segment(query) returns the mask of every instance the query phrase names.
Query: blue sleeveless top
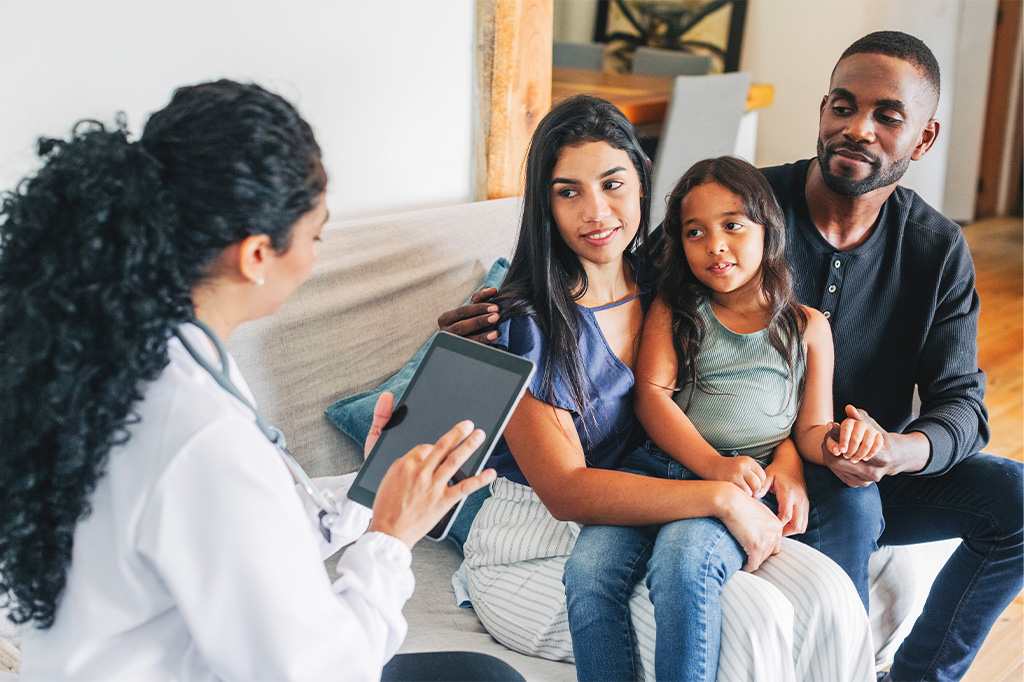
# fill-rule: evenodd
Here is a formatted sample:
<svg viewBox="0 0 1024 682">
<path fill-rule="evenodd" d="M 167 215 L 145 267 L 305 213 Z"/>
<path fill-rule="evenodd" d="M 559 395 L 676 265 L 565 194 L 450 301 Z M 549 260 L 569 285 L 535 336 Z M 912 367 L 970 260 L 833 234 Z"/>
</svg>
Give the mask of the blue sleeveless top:
<svg viewBox="0 0 1024 682">
<path fill-rule="evenodd" d="M 724 326 L 714 314 L 707 298 L 700 302 L 698 310 L 704 322 L 706 332 L 697 360 L 697 367 L 710 392 L 706 393 L 699 388 L 694 391 L 690 405 L 685 407 L 691 393 L 690 384 L 677 392 L 674 398 L 709 445 L 726 455 L 736 454 L 750 456 L 764 466 L 770 463 L 775 447 L 789 435 L 799 408 L 797 389 L 804 372 L 804 366 L 794 362 L 794 377 L 790 372 L 784 359 L 769 341 L 767 329 L 747 334 L 736 333 Z"/>
<path fill-rule="evenodd" d="M 502 322 L 498 328 L 499 338 L 492 344 L 536 362 L 537 369 L 528 388 L 537 399 L 568 411 L 572 414 L 589 466 L 608 469 L 615 468 L 623 457 L 637 447 L 646 437 L 634 414 L 633 405 L 634 374 L 610 348 L 596 320 L 595 313 L 627 303 L 635 298 L 639 298 L 645 314 L 653 297 L 653 281 L 643 281 L 637 272 L 638 295 L 628 299 L 596 308 L 588 308 L 577 304 L 582 317 L 582 327 L 579 340 L 579 352 L 590 381 L 589 386 L 584 386 L 590 405 L 585 429 L 581 417 L 582 406 L 575 404 L 560 373 L 555 371 L 550 391 L 543 379 L 544 369 L 549 359 L 549 341 L 531 316 L 520 316 Z M 529 485 L 502 436 L 488 462 L 498 475 L 525 485 Z"/>
</svg>

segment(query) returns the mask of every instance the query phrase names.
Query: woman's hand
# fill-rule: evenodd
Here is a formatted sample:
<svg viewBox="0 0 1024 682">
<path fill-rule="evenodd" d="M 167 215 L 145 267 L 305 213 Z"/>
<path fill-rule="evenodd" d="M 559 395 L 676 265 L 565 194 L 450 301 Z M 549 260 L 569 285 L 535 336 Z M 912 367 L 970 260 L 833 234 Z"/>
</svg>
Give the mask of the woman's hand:
<svg viewBox="0 0 1024 682">
<path fill-rule="evenodd" d="M 771 511 L 767 506 L 734 487 L 729 486 L 723 512 L 719 517 L 747 555 L 746 561 L 742 567 L 744 571 L 753 572 L 770 556 L 778 553 L 781 546 L 783 524 Z"/>
<path fill-rule="evenodd" d="M 393 410 L 394 400 L 393 396 L 390 392 L 384 391 L 379 397 L 375 405 L 371 426 L 364 444 L 364 460 L 369 454 L 390 419 Z"/>
<path fill-rule="evenodd" d="M 367 531 L 382 532 L 397 538 L 411 548 L 420 539 L 461 499 L 494 480 L 495 472 L 491 468 L 451 486 L 449 482 L 462 464 L 484 441 L 484 433 L 467 420 L 454 427 L 433 445 L 420 445 L 393 463 L 381 481 L 374 503 L 372 520 Z M 381 400 L 376 407 L 383 413 Z M 375 409 L 375 424 L 378 415 Z"/>
<path fill-rule="evenodd" d="M 720 456 L 713 463 L 712 475 L 707 477 L 708 480 L 715 480 L 732 483 L 752 497 L 763 497 L 766 478 L 765 470 L 752 458 L 745 456 L 738 456 L 730 457 Z"/>
<path fill-rule="evenodd" d="M 469 304 L 443 313 L 437 318 L 437 323 L 440 330 L 483 343 L 489 344 L 496 339 L 498 335 L 497 331 L 480 332 L 484 329 L 497 323 L 499 316 L 499 309 L 497 305 L 487 303 L 497 292 L 495 288 L 487 287 L 475 292 L 472 296 Z"/>
</svg>

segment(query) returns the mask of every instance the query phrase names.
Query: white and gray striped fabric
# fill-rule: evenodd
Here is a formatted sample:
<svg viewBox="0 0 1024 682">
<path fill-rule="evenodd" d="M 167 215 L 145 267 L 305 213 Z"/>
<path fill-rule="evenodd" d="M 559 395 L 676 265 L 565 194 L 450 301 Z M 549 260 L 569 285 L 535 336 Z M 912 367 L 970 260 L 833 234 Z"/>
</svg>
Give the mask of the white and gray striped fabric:
<svg viewBox="0 0 1024 682">
<path fill-rule="evenodd" d="M 769 559 L 754 574 L 739 572 L 726 583 L 722 597 L 722 643 L 717 681 L 722 682 L 783 682 L 800 680 L 810 682 L 867 682 L 875 679 L 873 647 L 868 619 L 851 582 L 835 563 L 811 548 L 787 538 L 780 554 Z M 564 564 L 579 534 L 579 525 L 555 520 L 531 488 L 501 478 L 492 483 L 492 497 L 487 500 L 475 519 L 464 549 L 469 592 L 476 615 L 495 639 L 517 652 L 554 660 L 573 661 L 562 578 Z M 644 580 L 640 581 L 631 599 L 635 644 L 642 662 L 644 680 L 654 680 L 655 615 Z"/>
</svg>

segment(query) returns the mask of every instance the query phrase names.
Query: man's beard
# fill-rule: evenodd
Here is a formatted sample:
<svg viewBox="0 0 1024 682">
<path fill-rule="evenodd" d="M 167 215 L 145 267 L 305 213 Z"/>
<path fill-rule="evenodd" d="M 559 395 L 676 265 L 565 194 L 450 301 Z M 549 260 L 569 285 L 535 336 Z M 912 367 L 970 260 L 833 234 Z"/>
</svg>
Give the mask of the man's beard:
<svg viewBox="0 0 1024 682">
<path fill-rule="evenodd" d="M 825 184 L 833 192 L 842 196 L 851 197 L 861 196 L 877 189 L 897 183 L 905 173 L 911 161 L 911 154 L 885 167 L 878 168 L 878 159 L 863 150 L 861 145 L 854 143 L 843 145 L 833 145 L 827 151 L 819 137 L 817 144 L 817 158 Z M 872 169 L 869 175 L 862 179 L 852 179 L 832 173 L 828 162 L 840 148 L 856 152 L 870 158 L 872 165 Z"/>
</svg>

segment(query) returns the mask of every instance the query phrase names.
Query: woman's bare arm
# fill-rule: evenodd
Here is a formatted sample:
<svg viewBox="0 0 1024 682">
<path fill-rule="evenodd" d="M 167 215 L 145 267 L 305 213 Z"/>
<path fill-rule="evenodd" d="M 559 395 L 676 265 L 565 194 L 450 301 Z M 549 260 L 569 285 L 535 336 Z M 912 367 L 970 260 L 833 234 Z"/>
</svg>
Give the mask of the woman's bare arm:
<svg viewBox="0 0 1024 682">
<path fill-rule="evenodd" d="M 659 479 L 611 470 L 587 467 L 576 427 L 569 412 L 540 401 L 528 391 L 514 413 L 504 434 L 510 448 L 525 477 L 555 518 L 585 524 L 614 525 L 641 525 L 665 523 L 684 518 L 715 517 L 721 519 L 749 556 L 746 570 L 753 570 L 769 555 L 776 552 L 780 541 L 782 524 L 766 507 L 731 484 L 715 481 L 686 481 Z"/>
</svg>

